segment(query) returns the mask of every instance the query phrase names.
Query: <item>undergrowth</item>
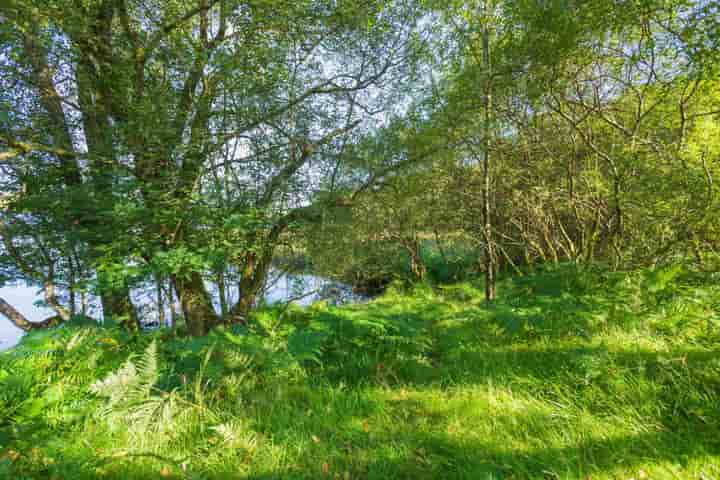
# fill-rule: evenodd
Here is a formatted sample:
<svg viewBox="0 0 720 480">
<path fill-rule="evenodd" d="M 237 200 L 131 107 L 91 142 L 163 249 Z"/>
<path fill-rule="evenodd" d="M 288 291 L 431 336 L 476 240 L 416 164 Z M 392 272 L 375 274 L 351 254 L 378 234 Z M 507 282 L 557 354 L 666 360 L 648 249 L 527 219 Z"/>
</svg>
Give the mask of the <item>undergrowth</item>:
<svg viewBox="0 0 720 480">
<path fill-rule="evenodd" d="M 249 329 L 223 329 L 199 339 L 178 338 L 168 331 L 131 336 L 119 330 L 77 325 L 27 335 L 18 347 L 0 354 L 0 479 L 290 478 L 645 479 L 720 479 L 720 332 L 720 277 L 676 268 L 617 273 L 567 265 L 501 281 L 499 301 L 485 305 L 482 285 L 475 282 L 436 287 L 393 288 L 370 304 L 335 308 L 320 303 L 308 308 L 275 308 L 257 312 Z"/>
</svg>

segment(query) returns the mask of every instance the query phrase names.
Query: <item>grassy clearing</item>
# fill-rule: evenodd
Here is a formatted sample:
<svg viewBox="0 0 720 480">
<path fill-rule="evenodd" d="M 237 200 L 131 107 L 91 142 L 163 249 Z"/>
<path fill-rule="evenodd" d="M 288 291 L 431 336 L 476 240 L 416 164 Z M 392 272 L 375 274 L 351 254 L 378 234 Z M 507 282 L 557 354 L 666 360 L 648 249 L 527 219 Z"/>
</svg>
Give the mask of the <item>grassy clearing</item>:
<svg viewBox="0 0 720 480">
<path fill-rule="evenodd" d="M 165 333 L 129 338 L 119 331 L 78 326 L 27 336 L 20 346 L 0 356 L 0 478 L 198 478 L 271 478 L 664 479 L 720 479 L 720 331 L 720 287 L 715 276 L 695 274 L 678 269 L 623 273 L 584 271 L 566 266 L 501 282 L 500 300 L 490 308 L 482 303 L 482 286 L 471 282 L 436 288 L 421 286 L 407 293 L 395 289 L 368 305 L 334 308 L 318 305 L 308 309 L 269 310 L 258 313 L 253 332 L 222 331 L 200 340 L 174 338 Z"/>
</svg>

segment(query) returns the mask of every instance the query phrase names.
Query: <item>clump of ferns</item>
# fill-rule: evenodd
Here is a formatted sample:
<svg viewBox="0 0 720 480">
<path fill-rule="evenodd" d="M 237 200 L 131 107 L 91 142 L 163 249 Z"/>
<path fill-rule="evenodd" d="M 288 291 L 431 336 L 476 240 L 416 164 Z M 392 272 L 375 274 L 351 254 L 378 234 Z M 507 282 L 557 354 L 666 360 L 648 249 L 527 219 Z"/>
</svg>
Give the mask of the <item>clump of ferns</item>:
<svg viewBox="0 0 720 480">
<path fill-rule="evenodd" d="M 257 387 L 259 380 L 257 373 L 253 369 L 253 363 L 250 355 L 241 351 L 231 349 L 227 349 L 223 352 L 222 363 L 223 374 L 218 382 L 218 388 L 215 388 L 216 400 L 221 401 L 225 399 L 239 398 L 244 394 L 252 390 Z"/>
<path fill-rule="evenodd" d="M 145 433 L 152 433 L 173 438 L 183 435 L 185 429 L 191 429 L 203 420 L 216 420 L 216 415 L 204 403 L 202 372 L 197 376 L 190 392 L 177 389 L 166 391 L 156 387 L 161 373 L 157 343 L 153 340 L 139 357 L 128 359 L 119 370 L 92 384 L 90 388 L 92 393 L 106 400 L 96 414 L 105 419 L 112 430 L 126 429 L 131 435 L 137 435 L 141 444 Z M 210 358 L 207 354 L 203 369 Z M 189 393 L 190 398 L 183 393 Z"/>
<path fill-rule="evenodd" d="M 99 333 L 94 329 L 71 329 L 67 328 L 33 333 L 25 338 L 19 346 L 4 354 L 0 362 L 0 406 L 4 418 L 19 420 L 43 416 L 46 422 L 51 425 L 76 420 L 90 407 L 86 394 L 88 385 L 97 379 L 99 365 L 108 363 L 98 345 Z"/>
<path fill-rule="evenodd" d="M 55 364 L 51 375 L 54 380 L 62 380 L 69 385 L 85 386 L 97 379 L 98 375 L 98 366 L 104 351 L 97 348 L 99 337 L 97 329 L 83 328 L 75 331 L 69 330 L 62 333 L 62 342 L 61 354 L 55 357 Z"/>
</svg>

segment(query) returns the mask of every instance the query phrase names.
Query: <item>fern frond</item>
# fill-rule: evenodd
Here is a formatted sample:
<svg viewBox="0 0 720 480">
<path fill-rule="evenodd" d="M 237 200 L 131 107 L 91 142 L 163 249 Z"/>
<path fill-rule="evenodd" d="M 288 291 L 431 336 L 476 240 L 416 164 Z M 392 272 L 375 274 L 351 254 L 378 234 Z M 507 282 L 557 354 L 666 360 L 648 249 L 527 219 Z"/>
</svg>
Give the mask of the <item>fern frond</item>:
<svg viewBox="0 0 720 480">
<path fill-rule="evenodd" d="M 158 354 L 156 342 L 153 340 L 135 364 L 130 359 L 117 371 L 109 375 L 104 379 L 93 383 L 90 387 L 90 391 L 96 395 L 108 398 L 108 409 L 112 411 L 116 406 L 127 407 L 149 399 L 152 389 L 157 382 L 159 377 Z"/>
</svg>

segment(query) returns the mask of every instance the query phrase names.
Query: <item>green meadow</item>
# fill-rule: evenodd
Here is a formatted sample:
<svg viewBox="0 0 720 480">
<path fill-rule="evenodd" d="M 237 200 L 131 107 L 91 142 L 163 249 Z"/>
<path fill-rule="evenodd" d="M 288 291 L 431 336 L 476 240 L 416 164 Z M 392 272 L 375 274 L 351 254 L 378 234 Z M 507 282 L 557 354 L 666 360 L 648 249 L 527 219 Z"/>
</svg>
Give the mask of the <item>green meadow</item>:
<svg viewBox="0 0 720 480">
<path fill-rule="evenodd" d="M 369 303 L 335 308 L 321 303 L 307 308 L 274 308 L 257 311 L 249 328 L 220 329 L 203 338 L 176 338 L 172 331 L 132 335 L 123 330 L 77 325 L 31 333 L 15 348 L 0 355 L 0 477 L 11 479 L 149 479 L 322 478 L 345 479 L 436 478 L 497 479 L 712 479 L 720 477 L 720 360 L 718 356 L 720 289 L 717 276 L 672 268 L 618 273 L 563 265 L 499 281 L 499 299 L 489 307 L 483 300 L 483 284 L 471 281 L 447 286 L 391 287 L 385 295 Z"/>
</svg>

